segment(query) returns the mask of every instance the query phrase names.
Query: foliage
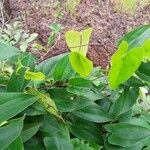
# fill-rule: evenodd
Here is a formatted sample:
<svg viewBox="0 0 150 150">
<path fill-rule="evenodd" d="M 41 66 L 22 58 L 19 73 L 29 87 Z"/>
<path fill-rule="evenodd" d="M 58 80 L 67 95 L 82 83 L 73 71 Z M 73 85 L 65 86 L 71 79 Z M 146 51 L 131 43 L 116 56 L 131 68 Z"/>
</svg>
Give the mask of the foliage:
<svg viewBox="0 0 150 150">
<path fill-rule="evenodd" d="M 10 24 L 6 24 L 6 27 L 4 28 L 2 33 L 0 33 L 0 42 L 7 43 L 11 44 L 11 45 L 19 47 L 19 49 L 23 52 L 25 52 L 27 49 L 30 43 L 37 38 L 38 34 L 36 33 L 34 33 L 30 34 L 24 31 L 22 27 L 21 23 L 16 21 L 16 23 L 15 21 L 12 25 Z"/>
<path fill-rule="evenodd" d="M 70 49 L 70 53 L 66 53 L 47 59 L 40 63 L 30 52 L 22 52 L 9 44 L 0 43 L 0 59 L 2 67 L 0 73 L 0 150 L 16 149 L 23 150 L 41 150 L 45 149 L 50 150 L 113 150 L 138 150 L 150 148 L 150 119 L 149 115 L 150 101 L 149 97 L 150 77 L 150 32 L 149 34 L 150 26 L 146 25 L 134 30 L 127 34 L 118 41 L 118 49 L 111 58 L 111 67 L 107 76 L 107 70 L 103 70 L 99 67 L 93 68 L 93 64 L 86 56 L 90 37 L 92 29 L 87 29 L 81 32 L 73 31 L 66 32 L 66 40 L 67 44 Z M 5 67 L 10 67 L 11 71 L 6 71 Z"/>
</svg>

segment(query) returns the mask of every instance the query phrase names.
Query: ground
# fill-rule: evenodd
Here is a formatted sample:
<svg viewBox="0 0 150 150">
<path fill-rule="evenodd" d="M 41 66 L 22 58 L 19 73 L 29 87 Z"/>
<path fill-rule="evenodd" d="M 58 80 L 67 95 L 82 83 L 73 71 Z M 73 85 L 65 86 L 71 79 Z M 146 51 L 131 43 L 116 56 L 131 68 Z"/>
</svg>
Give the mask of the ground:
<svg viewBox="0 0 150 150">
<path fill-rule="evenodd" d="M 48 26 L 53 23 L 55 18 L 54 15 L 57 11 L 63 12 L 63 17 L 56 21 L 64 27 L 60 35 L 60 39 L 57 42 L 54 48 L 48 53 L 46 57 L 50 57 L 68 51 L 64 38 L 64 34 L 67 30 L 74 29 L 79 30 L 79 31 L 88 27 L 92 27 L 94 30 L 91 39 L 89 48 L 88 57 L 93 61 L 95 66 L 99 65 L 105 68 L 108 64 L 110 57 L 116 49 L 116 43 L 119 38 L 127 32 L 137 26 L 149 23 L 150 21 L 150 5 L 148 5 L 143 8 L 138 7 L 137 11 L 134 15 L 123 13 L 115 12 L 113 0 L 109 1 L 110 0 L 104 0 L 100 2 L 97 0 L 81 0 L 81 3 L 74 14 L 69 14 L 69 12 L 65 10 L 65 5 L 64 0 L 59 0 L 61 4 L 58 4 L 58 0 L 14 0 L 10 0 L 12 12 L 12 20 L 22 20 L 25 29 L 31 32 L 37 32 L 39 35 L 39 42 L 46 44 L 48 37 L 51 33 Z"/>
</svg>

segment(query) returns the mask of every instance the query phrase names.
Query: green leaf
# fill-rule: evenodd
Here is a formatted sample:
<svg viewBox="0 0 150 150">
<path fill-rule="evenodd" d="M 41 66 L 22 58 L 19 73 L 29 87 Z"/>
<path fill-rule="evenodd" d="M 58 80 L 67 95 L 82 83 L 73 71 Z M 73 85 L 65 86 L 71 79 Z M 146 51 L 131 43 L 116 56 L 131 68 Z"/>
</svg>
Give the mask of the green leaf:
<svg viewBox="0 0 150 150">
<path fill-rule="evenodd" d="M 88 46 L 90 38 L 92 32 L 92 28 L 91 28 L 84 30 L 80 32 L 72 30 L 71 31 L 67 31 L 65 35 L 66 40 L 68 47 L 69 47 L 71 52 L 76 52 L 80 53 L 84 56 L 86 56 L 88 50 Z"/>
<path fill-rule="evenodd" d="M 144 56 L 146 57 L 150 57 L 150 38 L 144 42 L 144 48 L 145 52 Z"/>
<path fill-rule="evenodd" d="M 71 78 L 69 81 L 69 85 L 73 86 L 82 87 L 92 87 L 92 85 L 93 85 L 91 81 L 87 79 L 79 77 L 75 77 L 77 78 Z"/>
<path fill-rule="evenodd" d="M 11 57 L 16 55 L 19 54 L 18 48 L 17 50 L 15 47 L 14 47 L 10 45 L 6 44 L 0 42 L 0 61 L 11 58 Z"/>
<path fill-rule="evenodd" d="M 65 56 L 60 60 L 58 62 L 56 65 L 56 66 L 53 73 L 53 78 L 56 80 L 65 80 L 70 79 L 73 75 L 74 77 L 75 73 L 71 66 L 69 62 L 69 56 L 67 56 L 69 55 Z"/>
<path fill-rule="evenodd" d="M 91 105 L 90 105 L 82 109 L 77 110 L 72 112 L 73 114 L 77 116 L 86 120 L 98 123 L 102 123 L 106 122 L 111 121 L 111 118 L 108 113 L 104 111 L 101 107 L 95 104 Z"/>
<path fill-rule="evenodd" d="M 142 63 L 139 67 L 136 73 L 138 76 L 139 77 L 143 80 L 149 82 L 150 82 L 150 66 L 149 68 L 150 64 L 150 61 L 146 63 Z"/>
<path fill-rule="evenodd" d="M 62 27 L 61 24 L 55 23 L 52 24 L 48 27 L 54 32 L 57 34 L 61 31 Z"/>
<path fill-rule="evenodd" d="M 0 149 L 2 150 L 4 149 L 10 144 L 14 141 L 15 141 L 15 140 L 20 134 L 23 127 L 23 119 L 25 118 L 20 118 L 22 119 L 18 119 L 10 121 L 8 124 L 2 127 L 0 127 L 0 136 L 1 134 L 0 139 Z"/>
<path fill-rule="evenodd" d="M 24 124 L 24 127 L 22 132 L 21 135 L 23 142 L 25 142 L 29 140 L 30 138 L 34 136 L 39 129 L 42 124 L 41 122 L 35 123 L 37 122 L 33 123 L 30 123 Z"/>
<path fill-rule="evenodd" d="M 14 71 L 11 76 L 8 82 L 7 87 L 7 92 L 19 92 L 24 91 L 22 90 L 26 87 L 24 85 L 25 81 L 24 76 L 27 69 L 28 68 L 23 67 L 18 70 L 17 69 L 15 70 Z"/>
<path fill-rule="evenodd" d="M 22 111 L 26 108 L 31 105 L 36 101 L 37 101 L 38 98 L 35 96 L 29 94 L 13 93 L 0 93 L 0 122 L 5 121 L 13 117 Z"/>
<path fill-rule="evenodd" d="M 54 136 L 65 138 L 63 139 L 69 140 L 70 138 L 70 134 L 68 129 L 68 125 L 64 122 L 63 122 L 54 116 L 50 114 L 48 114 L 44 116 L 44 121 L 41 127 L 40 128 L 40 132 L 42 132 L 43 133 L 45 137 L 56 137 Z"/>
<path fill-rule="evenodd" d="M 105 126 L 105 129 L 109 132 L 113 134 L 109 136 L 109 139 L 108 139 L 111 144 L 117 145 L 121 146 L 126 147 L 132 146 L 145 139 L 146 138 L 150 137 L 150 128 L 148 128 L 138 125 L 127 123 L 120 123 L 116 124 L 110 124 Z"/>
<path fill-rule="evenodd" d="M 90 87 L 92 88 L 88 87 L 84 87 L 70 86 L 72 87 L 68 87 L 67 90 L 69 93 L 75 94 L 75 95 L 84 97 L 92 101 L 95 101 L 103 98 L 101 91 L 103 90 L 97 90 L 97 89 L 93 87 L 94 88 Z"/>
<path fill-rule="evenodd" d="M 53 77 L 53 73 L 56 66 L 58 62 L 59 61 L 65 56 L 69 54 L 67 53 L 63 53 L 65 54 L 61 54 L 57 56 L 47 59 L 39 64 L 36 68 L 36 71 L 39 72 L 43 72 L 46 76 L 48 78 L 52 78 Z"/>
<path fill-rule="evenodd" d="M 9 81 L 7 85 L 7 91 L 10 92 L 19 92 L 23 91 L 23 90 L 27 85 L 30 82 L 26 80 L 25 81 L 24 75 L 25 77 L 25 72 L 26 72 L 28 67 L 32 70 L 30 71 L 34 71 L 35 67 L 35 65 L 34 65 L 36 61 L 35 57 L 31 54 L 30 53 L 25 53 L 21 58 L 21 60 L 20 64 L 21 68 L 18 69 L 18 67 L 15 69 L 11 76 Z M 24 66 L 26 67 L 21 67 Z M 19 59 L 20 61 L 20 58 Z"/>
<path fill-rule="evenodd" d="M 135 88 L 133 88 L 127 89 L 129 88 L 125 89 L 124 91 L 120 96 L 112 105 L 109 112 L 111 115 L 111 116 L 116 117 L 118 115 L 120 115 L 130 110 L 133 105 L 135 104 L 137 99 L 139 95 L 139 89 Z"/>
<path fill-rule="evenodd" d="M 141 80 L 142 79 L 136 78 L 138 77 L 131 76 L 124 84 L 125 86 L 132 87 L 141 87 L 145 85 Z"/>
<path fill-rule="evenodd" d="M 73 116 L 72 115 L 68 117 L 70 118 L 72 122 L 69 124 L 71 133 L 78 138 L 84 140 L 91 142 L 89 143 L 94 143 L 99 145 L 103 145 L 103 138 L 101 132 L 101 127 L 96 125 L 95 123 L 88 121 L 87 121 L 83 119 L 77 118 L 79 117 Z"/>
<path fill-rule="evenodd" d="M 25 76 L 26 81 L 27 80 L 31 80 L 35 81 L 40 80 L 44 80 L 46 78 L 44 74 L 41 72 L 36 72 L 26 71 Z"/>
<path fill-rule="evenodd" d="M 45 150 L 45 147 L 43 146 L 43 142 L 42 142 L 36 138 L 32 137 L 34 138 L 32 138 L 28 141 L 24 143 L 25 150 Z"/>
<path fill-rule="evenodd" d="M 144 49 L 142 48 L 134 48 L 122 55 L 121 51 L 122 52 L 125 51 L 125 48 L 124 50 L 119 49 L 121 48 L 123 43 L 122 43 L 118 50 L 112 57 L 112 61 L 111 68 L 108 75 L 109 82 L 110 86 L 112 89 L 116 89 L 119 85 L 129 79 L 134 73 L 138 68 L 140 65 L 144 55 Z"/>
<path fill-rule="evenodd" d="M 111 144 L 111 142 L 110 144 L 108 140 L 109 134 L 107 134 L 105 138 L 104 144 L 106 149 L 107 150 L 142 150 L 140 149 L 144 146 L 140 143 L 139 143 L 134 146 L 124 148 L 126 147 L 123 147 L 119 146 Z"/>
<path fill-rule="evenodd" d="M 91 104 L 91 101 L 89 99 L 82 97 L 76 97 L 68 92 L 67 91 L 65 88 L 52 88 L 54 89 L 50 89 L 49 92 L 51 96 L 51 97 L 54 101 L 56 103 L 57 107 L 60 112 L 71 112 L 71 111 L 83 108 Z"/>
<path fill-rule="evenodd" d="M 145 40 L 149 38 L 150 38 L 150 25 L 145 25 L 141 26 L 134 30 L 124 35 L 118 43 L 118 45 L 120 45 L 122 41 L 126 41 L 129 45 L 129 49 L 143 46 Z"/>
<path fill-rule="evenodd" d="M 55 103 L 50 97 L 51 96 L 49 96 L 38 91 L 33 89 L 32 93 L 33 91 L 33 95 L 34 94 L 38 96 L 39 98 L 38 102 L 43 106 L 45 110 L 51 114 L 52 114 L 57 117 L 61 119 L 62 119 L 62 118 L 59 113 Z"/>
<path fill-rule="evenodd" d="M 62 138 L 54 137 L 47 137 L 45 138 L 44 139 L 44 145 L 45 145 L 47 150 L 73 150 L 73 145 L 71 144 L 72 143 Z"/>
<path fill-rule="evenodd" d="M 71 52 L 69 56 L 69 58 L 71 65 L 75 71 L 81 75 L 83 77 L 87 77 L 91 72 L 93 68 L 93 63 L 88 59 L 81 54 L 76 52 Z"/>
<path fill-rule="evenodd" d="M 5 150 L 24 150 L 24 145 L 23 147 L 22 139 L 19 137 L 9 145 Z"/>
<path fill-rule="evenodd" d="M 48 43 L 48 46 L 53 46 L 54 45 L 56 41 L 57 35 L 56 33 L 52 33 L 52 34 L 53 35 L 49 36 L 48 41 L 47 45 Z"/>
</svg>

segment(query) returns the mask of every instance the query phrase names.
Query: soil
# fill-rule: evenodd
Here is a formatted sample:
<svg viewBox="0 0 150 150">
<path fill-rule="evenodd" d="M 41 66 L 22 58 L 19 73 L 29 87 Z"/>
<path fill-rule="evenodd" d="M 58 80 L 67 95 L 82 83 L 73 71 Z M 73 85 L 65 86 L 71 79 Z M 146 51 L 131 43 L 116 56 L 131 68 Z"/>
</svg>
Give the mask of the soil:
<svg viewBox="0 0 150 150">
<path fill-rule="evenodd" d="M 12 20 L 18 20 L 22 21 L 26 30 L 31 32 L 35 32 L 39 34 L 39 42 L 46 44 L 48 37 L 51 33 L 51 32 L 48 26 L 53 23 L 55 19 L 54 15 L 58 10 L 63 13 L 63 17 L 59 18 L 57 22 L 63 25 L 63 29 L 60 34 L 60 38 L 55 45 L 47 55 L 46 58 L 68 51 L 64 38 L 64 34 L 67 30 L 74 29 L 79 31 L 86 28 L 91 27 L 94 29 L 91 39 L 89 48 L 88 57 L 93 61 L 95 66 L 99 65 L 106 68 L 110 59 L 110 57 L 116 49 L 116 43 L 119 38 L 127 32 L 137 26 L 150 23 L 150 5 L 148 5 L 143 8 L 138 8 L 137 13 L 133 15 L 122 13 L 115 12 L 113 0 L 102 0 L 99 3 L 98 0 L 81 0 L 81 3 L 74 14 L 70 14 L 65 8 L 64 0 L 10 0 L 12 12 Z"/>
</svg>

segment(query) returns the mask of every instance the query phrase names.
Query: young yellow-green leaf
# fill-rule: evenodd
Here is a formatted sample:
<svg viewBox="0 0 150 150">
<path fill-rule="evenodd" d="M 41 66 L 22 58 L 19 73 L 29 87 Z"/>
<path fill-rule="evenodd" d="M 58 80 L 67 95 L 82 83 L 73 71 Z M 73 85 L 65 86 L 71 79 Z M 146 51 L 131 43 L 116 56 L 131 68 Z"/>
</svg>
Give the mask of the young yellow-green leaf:
<svg viewBox="0 0 150 150">
<path fill-rule="evenodd" d="M 142 48 L 134 48 L 130 50 L 126 55 L 121 58 L 123 63 L 122 64 L 119 74 L 117 83 L 120 84 L 124 82 L 130 78 L 138 68 L 140 65 L 142 61 L 144 53 L 144 49 Z"/>
<path fill-rule="evenodd" d="M 93 63 L 91 61 L 81 54 L 76 52 L 71 52 L 69 56 L 69 58 L 71 65 L 75 71 L 81 75 L 83 77 L 87 77 L 91 72 L 93 68 Z"/>
<path fill-rule="evenodd" d="M 93 29 L 91 28 L 87 29 L 86 29 L 82 31 L 81 32 L 82 37 L 81 35 L 80 39 L 81 37 L 80 41 L 81 39 L 81 45 L 85 45 L 87 46 L 83 46 L 80 48 L 80 52 L 85 56 L 86 56 L 88 50 L 88 46 L 91 34 Z"/>
<path fill-rule="evenodd" d="M 128 43 L 124 41 L 120 44 L 120 45 L 118 49 L 113 55 L 111 61 L 111 68 L 108 75 L 109 82 L 110 86 L 113 90 L 114 87 L 115 89 L 117 85 L 115 85 L 116 83 L 116 81 L 119 75 L 119 71 L 122 65 L 122 63 L 121 59 L 122 55 L 123 55 L 127 52 L 128 48 Z"/>
<path fill-rule="evenodd" d="M 25 76 L 26 81 L 27 80 L 31 80 L 35 81 L 40 80 L 44 80 L 45 79 L 45 75 L 41 72 L 36 72 L 26 71 Z"/>
<path fill-rule="evenodd" d="M 92 28 L 88 28 L 90 29 L 86 29 L 80 32 L 72 30 L 71 31 L 67 31 L 65 35 L 66 41 L 67 44 L 70 49 L 71 52 L 78 52 L 84 55 L 85 57 L 88 49 L 88 46 L 90 38 L 92 32 Z"/>
<path fill-rule="evenodd" d="M 146 57 L 150 57 L 150 38 L 144 42 L 144 48 L 145 52 L 144 56 Z"/>
<path fill-rule="evenodd" d="M 112 65 L 108 75 L 109 82 L 110 86 L 112 89 L 116 89 L 119 85 L 129 79 L 138 68 L 140 65 L 143 58 L 144 53 L 144 49 L 142 48 L 134 48 L 129 51 L 127 51 L 128 46 L 124 43 L 126 45 L 122 46 L 123 43 L 122 42 L 118 50 L 112 57 L 111 65 Z"/>
<path fill-rule="evenodd" d="M 71 52 L 79 52 L 79 47 L 81 43 L 80 42 L 80 32 L 72 30 L 68 31 L 67 31 L 65 35 L 66 42 L 68 46 L 69 47 Z"/>
</svg>

